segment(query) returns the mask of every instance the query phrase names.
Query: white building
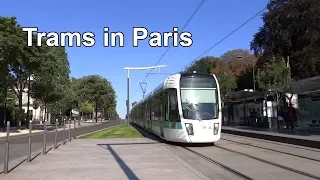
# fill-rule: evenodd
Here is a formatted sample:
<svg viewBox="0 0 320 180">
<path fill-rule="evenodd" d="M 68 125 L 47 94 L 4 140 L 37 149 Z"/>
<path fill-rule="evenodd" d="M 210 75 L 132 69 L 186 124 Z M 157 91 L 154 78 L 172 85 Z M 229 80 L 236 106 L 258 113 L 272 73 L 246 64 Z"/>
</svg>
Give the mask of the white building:
<svg viewBox="0 0 320 180">
<path fill-rule="evenodd" d="M 31 120 L 36 121 L 41 121 L 44 117 L 44 113 L 45 113 L 44 109 L 44 105 L 39 101 L 37 101 L 30 96 L 29 101 L 30 102 L 29 109 L 29 114 L 31 118 Z M 24 89 L 22 93 L 22 108 L 24 111 L 24 113 L 27 113 L 28 105 L 28 84 L 27 84 Z M 17 106 L 19 102 L 17 98 L 16 100 L 16 104 Z M 30 79 L 32 82 L 33 78 L 32 75 Z M 37 108 L 36 106 L 35 108 L 35 104 L 38 104 Z M 49 117 L 50 117 L 50 112 L 49 115 L 48 113 Z M 29 81 L 29 78 L 28 79 Z"/>
</svg>

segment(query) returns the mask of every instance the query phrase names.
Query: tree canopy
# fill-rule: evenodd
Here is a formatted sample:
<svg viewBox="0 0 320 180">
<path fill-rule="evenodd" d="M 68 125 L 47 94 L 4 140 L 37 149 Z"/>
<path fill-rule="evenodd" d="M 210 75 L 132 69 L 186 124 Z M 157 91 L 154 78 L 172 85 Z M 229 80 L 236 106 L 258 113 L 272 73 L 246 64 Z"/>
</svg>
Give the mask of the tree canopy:
<svg viewBox="0 0 320 180">
<path fill-rule="evenodd" d="M 292 77 L 296 80 L 320 75 L 320 25 L 319 27 L 320 21 L 319 17 L 320 15 L 320 1 L 310 0 L 297 1 L 297 0 L 280 0 L 269 2 L 267 6 L 268 12 L 263 14 L 263 20 L 264 24 L 254 36 L 254 38 L 251 43 L 251 48 L 259 59 L 258 62 L 259 66 L 263 66 L 267 62 L 271 60 L 273 56 L 281 56 L 285 58 L 289 55 Z"/>
<path fill-rule="evenodd" d="M 24 93 L 28 93 L 28 95 L 47 109 L 48 106 L 52 107 L 52 114 L 57 115 L 61 113 L 65 115 L 70 115 L 71 109 L 89 113 L 93 106 L 95 102 L 96 115 L 98 110 L 114 117 L 118 117 L 116 110 L 116 96 L 113 88 L 110 82 L 105 78 L 95 75 L 86 76 L 81 78 L 70 78 L 70 70 L 68 56 L 65 47 L 48 47 L 45 42 L 46 38 L 40 39 L 42 46 L 35 46 L 27 46 L 27 33 L 22 31 L 22 27 L 18 23 L 16 17 L 0 17 L 0 109 L 6 109 L 10 111 L 11 105 L 14 107 L 12 101 L 5 103 L 8 98 L 14 99 L 18 101 L 18 112 L 14 113 L 18 115 L 16 120 L 18 129 L 25 115 L 23 112 L 23 101 Z M 34 35 L 33 41 L 37 41 Z"/>
<path fill-rule="evenodd" d="M 235 49 L 226 52 L 219 57 L 208 56 L 200 59 L 194 63 L 184 71 L 189 72 L 194 71 L 208 73 L 216 75 L 220 84 L 221 92 L 224 95 L 240 88 L 253 88 L 253 80 L 252 82 L 253 77 L 252 73 L 247 73 L 252 71 L 252 69 L 256 63 L 256 59 L 254 55 L 249 50 L 241 49 Z"/>
<path fill-rule="evenodd" d="M 258 72 L 257 77 L 257 82 L 259 87 L 263 90 L 267 90 L 268 87 L 284 84 L 292 81 L 291 78 L 291 74 L 290 70 L 286 65 L 286 63 L 284 59 L 280 57 L 273 57 L 268 63 L 264 64 L 263 68 Z"/>
</svg>

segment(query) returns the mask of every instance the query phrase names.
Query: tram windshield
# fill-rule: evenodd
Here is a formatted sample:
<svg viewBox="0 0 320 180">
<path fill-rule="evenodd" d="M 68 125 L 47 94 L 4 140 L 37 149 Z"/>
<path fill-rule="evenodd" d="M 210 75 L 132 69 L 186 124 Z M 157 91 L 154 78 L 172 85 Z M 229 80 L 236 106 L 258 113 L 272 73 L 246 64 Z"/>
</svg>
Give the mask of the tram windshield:
<svg viewBox="0 0 320 180">
<path fill-rule="evenodd" d="M 206 120 L 214 119 L 218 118 L 218 107 L 217 94 L 217 90 L 215 89 L 199 88 L 181 88 L 181 100 L 182 106 L 183 116 L 185 119 Z"/>
<path fill-rule="evenodd" d="M 218 106 L 219 102 L 216 79 L 210 74 L 190 73 L 186 73 L 181 75 L 180 82 L 180 87 L 182 111 L 184 119 L 205 120 L 216 119 L 218 118 Z"/>
</svg>

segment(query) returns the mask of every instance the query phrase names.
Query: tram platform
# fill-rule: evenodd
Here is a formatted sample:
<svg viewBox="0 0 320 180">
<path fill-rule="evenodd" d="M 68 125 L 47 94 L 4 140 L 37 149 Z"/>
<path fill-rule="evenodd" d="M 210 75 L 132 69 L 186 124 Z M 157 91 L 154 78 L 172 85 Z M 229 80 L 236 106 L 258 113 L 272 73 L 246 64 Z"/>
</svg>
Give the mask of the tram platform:
<svg viewBox="0 0 320 180">
<path fill-rule="evenodd" d="M 232 134 L 237 135 L 251 137 L 261 139 L 274 141 L 291 144 L 309 147 L 316 148 L 320 149 L 320 131 L 314 132 L 309 131 L 311 130 L 306 129 L 298 128 L 292 131 L 293 130 L 288 129 L 266 128 L 260 128 L 244 126 L 222 126 L 222 133 Z"/>
</svg>

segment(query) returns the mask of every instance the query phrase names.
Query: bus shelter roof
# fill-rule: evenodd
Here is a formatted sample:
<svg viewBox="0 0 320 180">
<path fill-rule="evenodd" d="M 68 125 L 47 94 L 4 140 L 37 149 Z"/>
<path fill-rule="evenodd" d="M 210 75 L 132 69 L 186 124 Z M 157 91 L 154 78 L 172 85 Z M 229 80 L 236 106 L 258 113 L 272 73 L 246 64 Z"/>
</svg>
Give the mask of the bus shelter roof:
<svg viewBox="0 0 320 180">
<path fill-rule="evenodd" d="M 230 93 L 224 96 L 224 102 L 227 103 L 234 103 L 239 102 L 248 101 L 256 99 L 259 99 L 264 97 L 264 93 L 259 91 L 256 91 L 252 89 L 246 89 L 239 91 Z"/>
<path fill-rule="evenodd" d="M 269 87 L 268 90 L 269 91 L 273 91 L 285 93 L 298 94 L 305 94 L 320 93 L 320 76 L 317 76 L 305 79 L 304 79 L 297 81 L 284 84 L 276 86 Z"/>
</svg>

